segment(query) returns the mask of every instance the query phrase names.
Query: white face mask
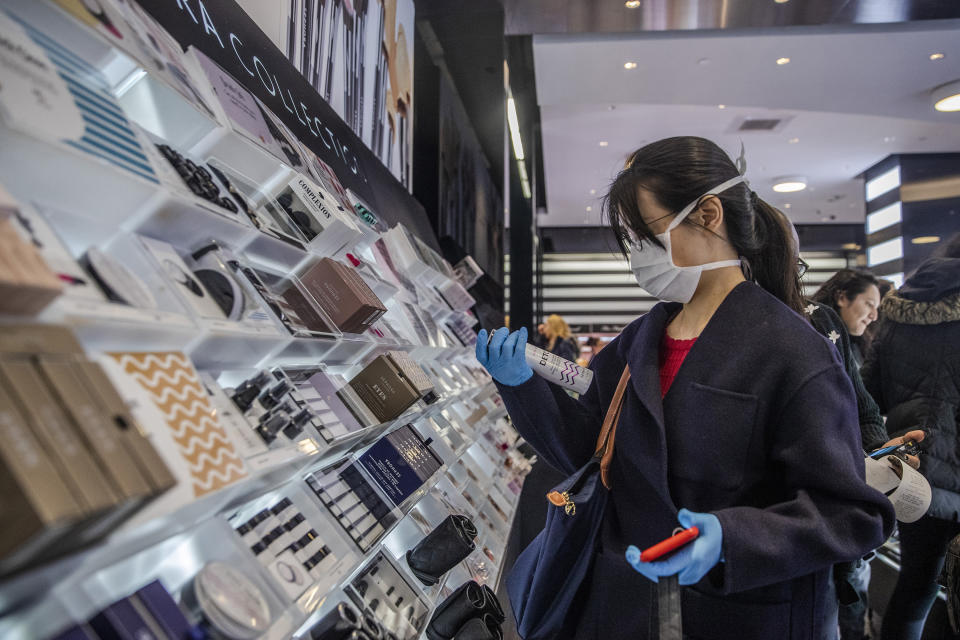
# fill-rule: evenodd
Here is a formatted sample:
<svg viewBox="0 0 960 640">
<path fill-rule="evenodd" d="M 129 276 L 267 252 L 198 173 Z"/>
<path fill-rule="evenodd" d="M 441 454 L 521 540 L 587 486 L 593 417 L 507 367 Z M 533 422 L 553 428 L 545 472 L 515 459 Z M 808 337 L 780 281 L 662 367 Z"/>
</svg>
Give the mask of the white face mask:
<svg viewBox="0 0 960 640">
<path fill-rule="evenodd" d="M 671 250 L 671 233 L 697 206 L 704 196 L 718 194 L 743 181 L 744 176 L 738 176 L 719 185 L 688 205 L 673 219 L 665 232 L 655 236 L 663 246 L 662 248 L 649 241 L 641 250 L 640 243 L 632 243 L 630 253 L 631 269 L 639 285 L 649 293 L 663 301 L 686 303 L 691 300 L 699 283 L 702 271 L 724 267 L 741 265 L 741 260 L 727 260 L 692 266 L 681 267 L 674 263 Z"/>
</svg>

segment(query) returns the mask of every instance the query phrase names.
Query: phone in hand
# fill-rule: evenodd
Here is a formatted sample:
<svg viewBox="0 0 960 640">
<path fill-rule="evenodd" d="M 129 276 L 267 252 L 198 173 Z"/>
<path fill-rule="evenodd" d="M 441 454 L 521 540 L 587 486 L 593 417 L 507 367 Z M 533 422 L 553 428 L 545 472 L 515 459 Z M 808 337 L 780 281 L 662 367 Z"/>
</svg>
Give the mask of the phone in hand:
<svg viewBox="0 0 960 640">
<path fill-rule="evenodd" d="M 678 531 L 670 537 L 642 551 L 640 557 L 640 562 L 650 562 L 658 559 L 677 550 L 692 541 L 698 537 L 699 531 L 697 527 L 690 527 L 690 528 Z"/>
<path fill-rule="evenodd" d="M 881 448 L 870 453 L 869 457 L 877 459 L 886 455 L 895 455 L 899 457 L 906 455 L 917 455 L 920 453 L 918 444 L 913 441 L 909 441 L 899 445 L 893 445 Z"/>
</svg>

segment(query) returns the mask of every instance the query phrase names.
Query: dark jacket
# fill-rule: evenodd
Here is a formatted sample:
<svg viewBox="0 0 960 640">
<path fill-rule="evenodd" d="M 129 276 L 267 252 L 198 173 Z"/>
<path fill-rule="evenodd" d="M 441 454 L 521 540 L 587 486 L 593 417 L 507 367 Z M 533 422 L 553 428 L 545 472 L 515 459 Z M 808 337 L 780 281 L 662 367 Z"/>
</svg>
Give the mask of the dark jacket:
<svg viewBox="0 0 960 640">
<path fill-rule="evenodd" d="M 890 439 L 877 404 L 865 388 L 860 372 L 860 363 L 854 351 L 853 345 L 846 327 L 841 318 L 830 306 L 808 300 L 805 310 L 810 317 L 812 323 L 819 333 L 829 339 L 837 348 L 843 365 L 853 385 L 857 401 L 858 419 L 861 435 L 861 441 L 864 451 L 869 452 L 881 447 Z"/>
<path fill-rule="evenodd" d="M 887 417 L 887 429 L 891 434 L 919 427 L 927 431 L 920 469 L 933 487 L 932 503 L 928 514 L 941 519 L 960 521 L 960 441 L 958 437 L 958 413 L 960 409 L 960 259 L 935 258 L 924 262 L 899 290 L 886 295 L 880 307 L 881 322 L 862 371 L 865 384 Z"/>
<path fill-rule="evenodd" d="M 853 389 L 831 345 L 804 320 L 758 286 L 742 282 L 727 296 L 689 353 L 665 398 L 660 397 L 658 348 L 666 326 L 679 304 L 660 304 L 629 326 L 591 362 L 595 382 L 578 401 L 536 376 L 519 386 L 499 388 L 516 427 L 544 458 L 567 473 L 586 463 L 593 452 L 601 421 L 626 363 L 633 374 L 618 429 L 611 471 L 612 495 L 601 526 L 601 544 L 561 638 L 581 640 L 638 640 L 648 637 L 655 604 L 655 586 L 627 564 L 623 556 L 628 543 L 643 548 L 671 535 L 679 507 L 716 514 L 722 525 L 724 561 L 696 586 L 682 590 L 684 634 L 704 640 L 812 639 L 821 627 L 827 574 L 834 563 L 855 559 L 881 544 L 894 525 L 893 508 L 885 496 L 866 486 Z"/>
<path fill-rule="evenodd" d="M 575 338 L 565 339 L 558 337 L 551 352 L 560 357 L 568 360 L 575 361 L 579 355 L 579 345 Z M 542 347 L 546 350 L 549 346 L 549 341 Z"/>
</svg>

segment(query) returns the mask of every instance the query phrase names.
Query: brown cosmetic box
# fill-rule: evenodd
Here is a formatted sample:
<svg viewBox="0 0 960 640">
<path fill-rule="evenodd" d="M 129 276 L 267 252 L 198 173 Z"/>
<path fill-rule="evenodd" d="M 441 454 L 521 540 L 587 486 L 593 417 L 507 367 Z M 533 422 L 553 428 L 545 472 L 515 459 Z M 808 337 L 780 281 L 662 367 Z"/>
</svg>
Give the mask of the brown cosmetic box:
<svg viewBox="0 0 960 640">
<path fill-rule="evenodd" d="M 340 330 L 347 333 L 363 333 L 385 313 L 387 309 L 358 273 L 350 267 L 330 258 L 324 258 L 306 269 L 300 277 L 301 281 Z"/>
<path fill-rule="evenodd" d="M 382 424 L 398 417 L 408 408 L 424 396 L 404 370 L 410 366 L 405 362 L 399 364 L 388 353 L 377 357 L 349 382 L 350 386 Z M 412 365 L 420 370 L 411 360 Z"/>
</svg>

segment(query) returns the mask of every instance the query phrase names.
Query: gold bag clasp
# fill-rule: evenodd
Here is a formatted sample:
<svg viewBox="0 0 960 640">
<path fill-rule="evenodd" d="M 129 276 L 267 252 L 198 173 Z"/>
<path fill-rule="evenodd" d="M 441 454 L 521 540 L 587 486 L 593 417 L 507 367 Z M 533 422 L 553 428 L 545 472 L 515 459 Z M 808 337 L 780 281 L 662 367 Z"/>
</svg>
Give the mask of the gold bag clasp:
<svg viewBox="0 0 960 640">
<path fill-rule="evenodd" d="M 566 515 L 573 516 L 576 512 L 576 504 L 571 500 L 568 492 L 561 493 L 556 491 L 553 491 L 547 494 L 547 499 L 555 506 L 564 508 Z"/>
</svg>

